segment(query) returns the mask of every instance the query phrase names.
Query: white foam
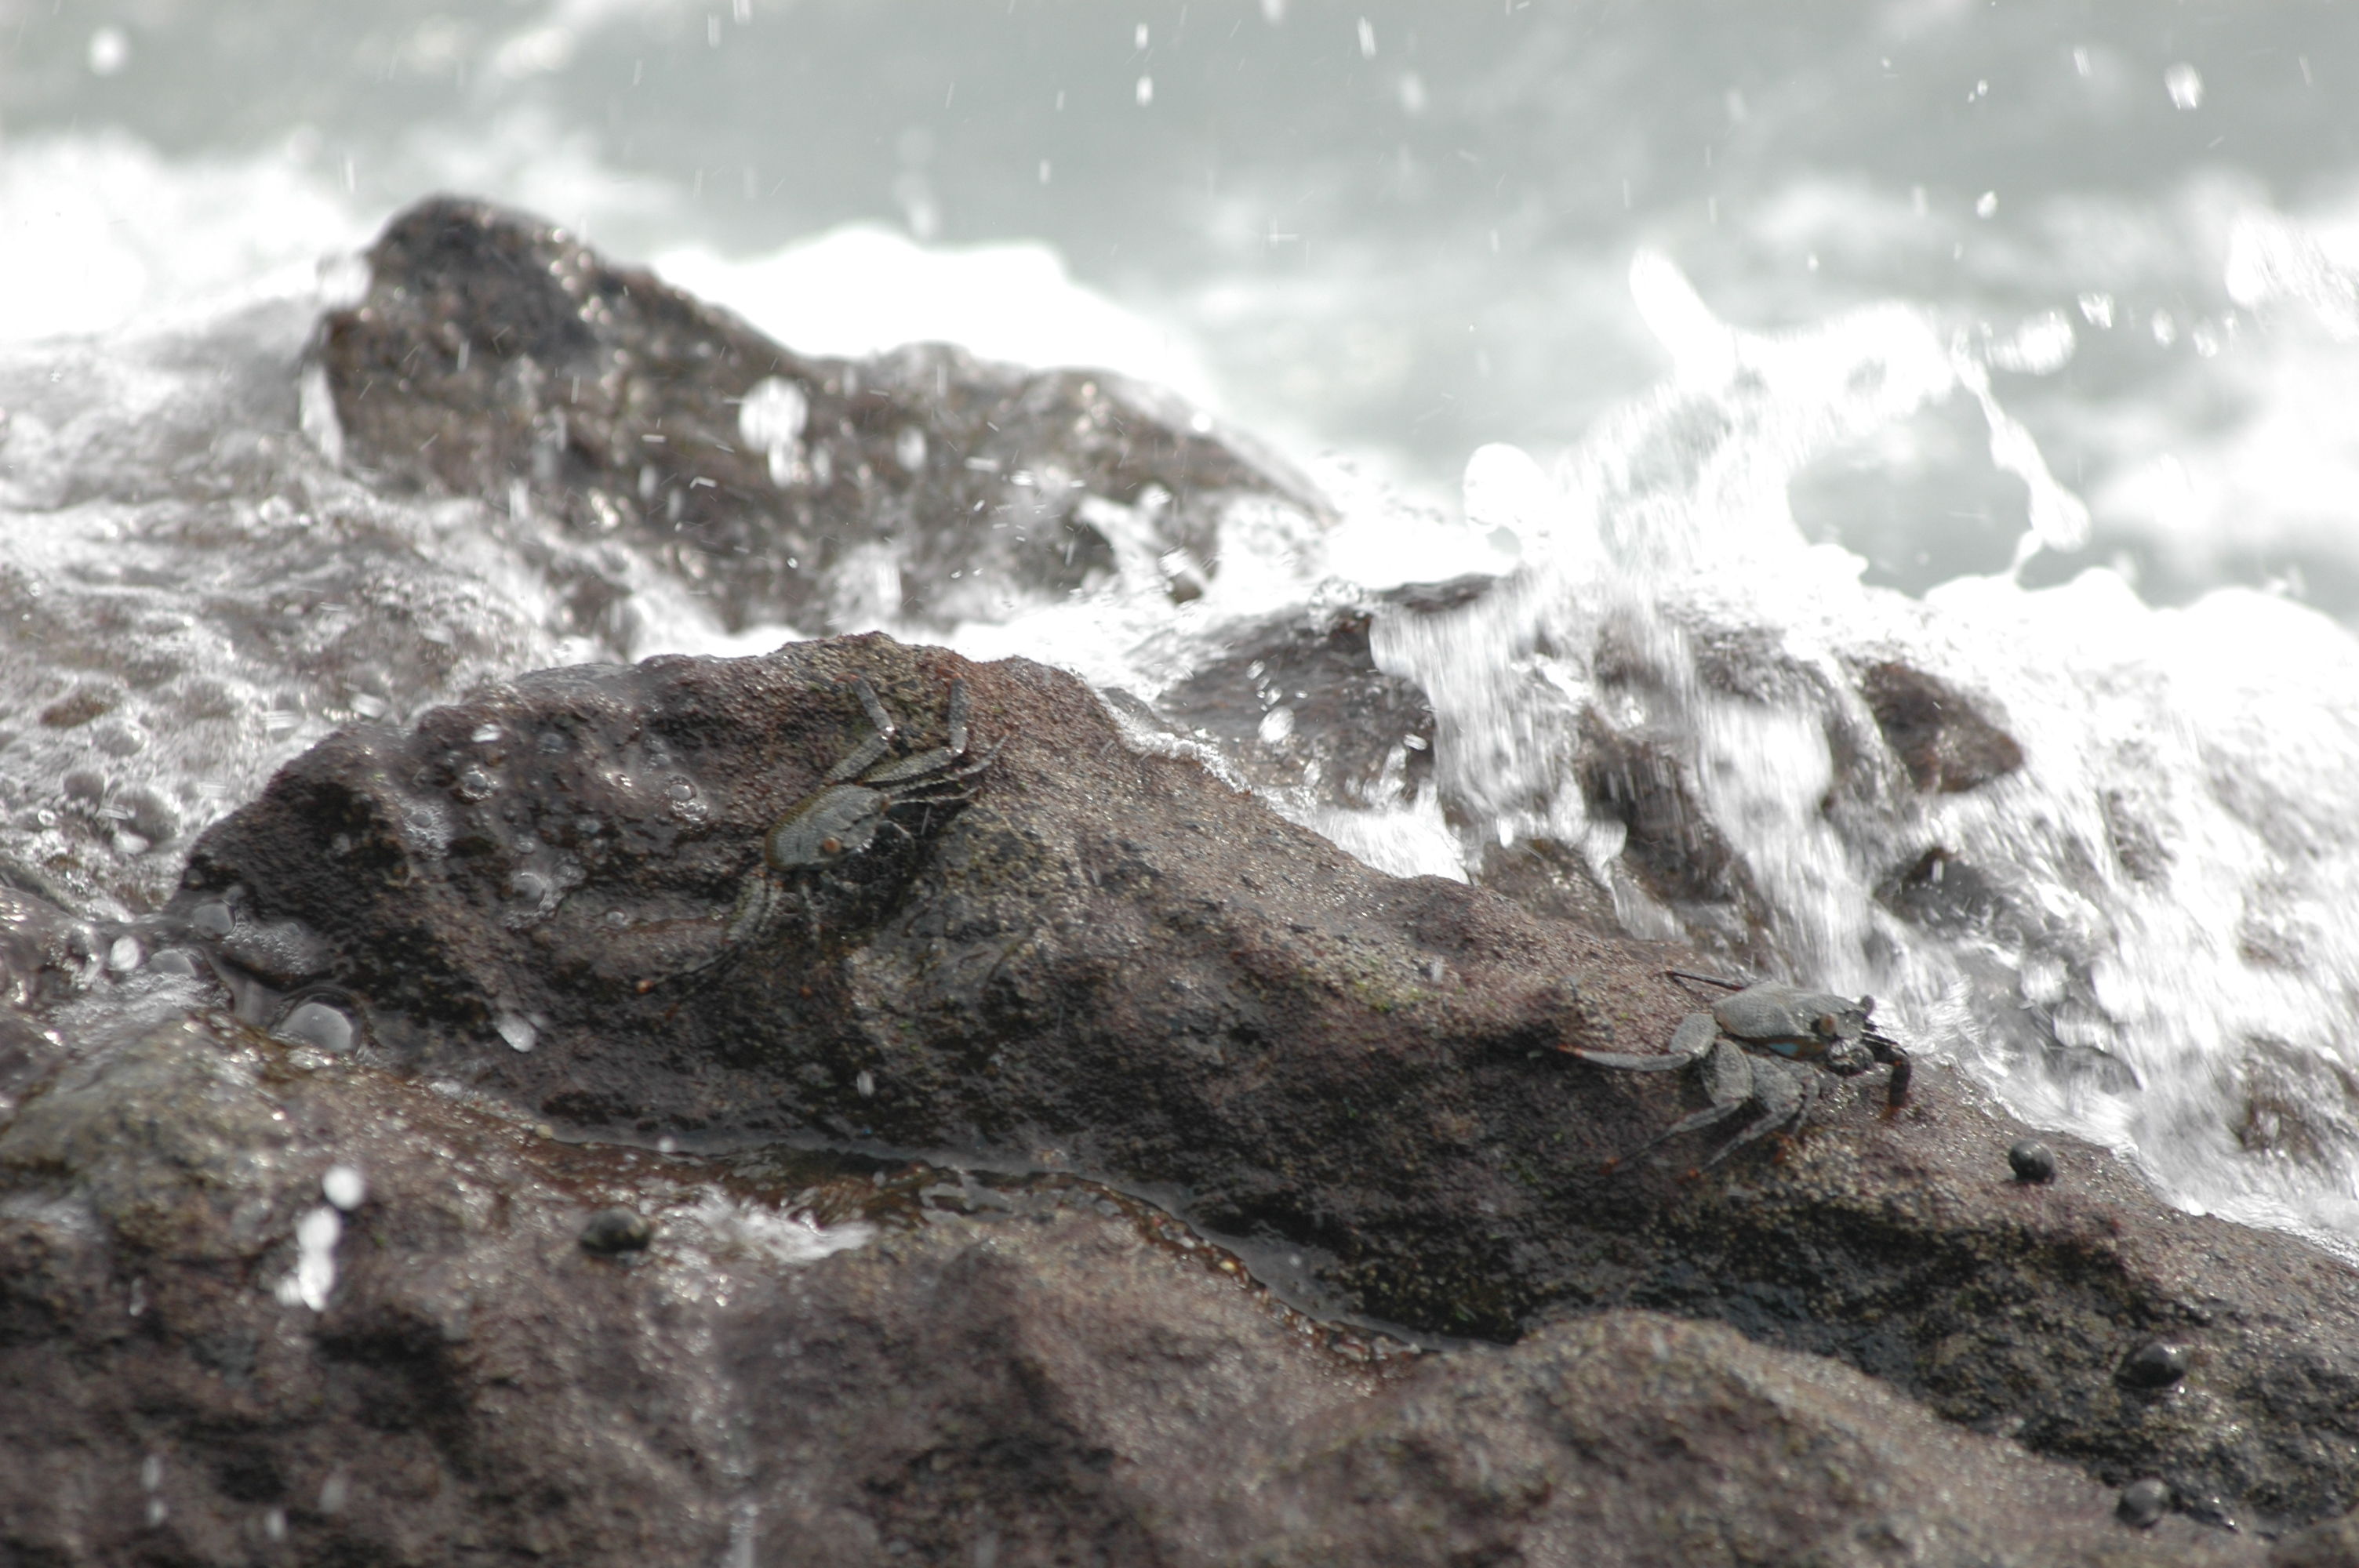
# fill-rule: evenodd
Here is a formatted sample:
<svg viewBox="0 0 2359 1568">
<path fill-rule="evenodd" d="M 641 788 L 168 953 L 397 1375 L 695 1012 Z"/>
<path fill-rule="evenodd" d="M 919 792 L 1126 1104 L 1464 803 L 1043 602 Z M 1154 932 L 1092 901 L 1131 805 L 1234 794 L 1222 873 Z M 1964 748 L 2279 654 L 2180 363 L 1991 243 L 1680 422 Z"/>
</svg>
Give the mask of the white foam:
<svg viewBox="0 0 2359 1568">
<path fill-rule="evenodd" d="M 1083 366 L 1107 369 L 1167 385 L 1202 404 L 1213 401 L 1211 378 L 1189 342 L 1166 327 L 1146 320 L 1072 279 L 1056 250 L 1039 243 L 930 248 L 881 226 L 852 225 L 754 257 L 730 258 L 705 247 L 680 247 L 660 253 L 655 266 L 669 281 L 737 311 L 762 330 L 803 353 L 853 357 L 920 341 L 955 342 L 982 358 L 1035 366 Z"/>
<path fill-rule="evenodd" d="M 2190 1206 L 2332 1235 L 2359 1219 L 2359 1113 L 2331 1092 L 2359 1063 L 2344 1023 L 2359 969 L 2359 830 L 2349 825 L 2350 778 L 2359 766 L 2359 643 L 2326 618 L 2271 596 L 2225 589 L 2180 611 L 2148 608 L 2110 571 L 2032 593 L 2006 575 L 1953 581 L 1917 600 L 1860 585 L 1857 564 L 1802 540 L 1784 503 L 1784 486 L 1801 465 L 1950 396 L 1973 399 L 1993 429 L 1993 460 L 2034 483 L 2027 546 L 2070 542 L 2079 513 L 1973 356 L 1918 310 L 1878 307 L 1769 338 L 1719 326 L 1665 262 L 1634 267 L 1634 290 L 1678 362 L 1671 384 L 1603 423 L 1559 474 L 1567 495 L 1532 495 L 1523 504 L 1551 515 L 1585 506 L 1605 520 L 1611 570 L 1539 550 L 1491 598 L 1453 614 L 1379 622 L 1378 658 L 1424 686 L 1440 716 L 1439 780 L 1470 824 L 1467 842 L 1541 834 L 1584 848 L 1636 929 L 1678 928 L 1615 862 L 1619 824 L 1594 822 L 1563 763 L 1585 708 L 1674 747 L 1703 813 L 1745 859 L 1786 967 L 1819 983 L 1875 994 L 1912 1044 L 1961 1060 L 2028 1118 L 2120 1146 Z M 1895 658 L 1976 696 L 2024 746 L 2021 771 L 1961 795 L 1917 795 L 1893 775 L 1865 809 L 1830 809 L 1834 734 L 1875 737 L 1854 671 Z M 1889 877 L 1931 846 L 1999 881 L 2030 934 L 1992 928 L 1950 939 L 1902 919 L 1879 902 Z M 2243 1146 L 2248 1075 L 2317 1064 L 2319 1146 L 2289 1159 Z M 1654 674 L 1641 683 L 1601 682 L 1589 653 L 1604 625 Z M 1745 649 L 1763 682 L 1747 697 L 1703 676 L 1705 646 Z M 2169 868 L 2136 865 L 2135 833 L 2151 832 Z"/>
<path fill-rule="evenodd" d="M 13 138 L 0 154 L 0 343 L 88 334 L 190 310 L 209 315 L 244 301 L 300 294 L 316 287 L 321 259 L 364 242 L 367 231 L 360 214 L 292 151 L 175 165 L 122 132 Z"/>
<path fill-rule="evenodd" d="M 875 1227 L 863 1221 L 824 1226 L 805 1216 L 787 1213 L 736 1199 L 716 1189 L 708 1189 L 692 1204 L 666 1217 L 688 1221 L 701 1228 L 713 1249 L 720 1251 L 753 1251 L 782 1265 L 799 1266 L 866 1245 L 876 1237 Z"/>
</svg>

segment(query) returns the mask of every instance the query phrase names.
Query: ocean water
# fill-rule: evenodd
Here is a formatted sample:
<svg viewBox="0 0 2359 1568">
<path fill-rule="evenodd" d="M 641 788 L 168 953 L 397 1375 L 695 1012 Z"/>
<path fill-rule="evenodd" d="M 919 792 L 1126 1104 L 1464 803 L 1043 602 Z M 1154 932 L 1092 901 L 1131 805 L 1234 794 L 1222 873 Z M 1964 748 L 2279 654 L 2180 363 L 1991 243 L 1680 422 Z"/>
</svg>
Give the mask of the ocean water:
<svg viewBox="0 0 2359 1568">
<path fill-rule="evenodd" d="M 1305 464 L 1336 504 L 1332 529 L 1259 509 L 1231 517 L 1204 595 L 1175 604 L 1152 560 L 1129 558 L 1066 602 L 959 624 L 882 624 L 983 657 L 1025 653 L 1153 704 L 1266 617 L 1370 607 L 1377 662 L 1424 688 L 1438 712 L 1430 788 L 1395 766 L 1348 790 L 1307 775 L 1270 802 L 1388 871 L 1477 877 L 1498 850 L 1540 841 L 1585 867 L 1634 932 L 1686 935 L 1792 978 L 1875 995 L 1885 1025 L 1921 1054 L 1954 1061 L 2019 1116 L 2123 1150 L 2177 1203 L 2359 1248 L 2359 22 L 2315 5 L 1685 5 L 988 4 L 627 0 L 341 7 L 14 1 L 0 12 L 0 857 L 94 914 L 160 902 L 191 837 L 338 724 L 400 720 L 476 681 L 581 659 L 757 651 L 817 627 L 723 627 L 658 564 L 467 502 L 386 498 L 336 468 L 306 422 L 298 364 L 314 315 L 357 287 L 355 251 L 407 200 L 451 189 L 531 207 L 816 353 L 945 338 L 1016 362 L 1102 364 L 1163 383 Z M 1743 885 L 1711 906 L 1664 903 L 1623 860 L 1625 828 L 1583 792 L 1579 737 L 1593 723 L 1661 744 Z M 1915 790 L 1881 757 L 1863 673 L 1891 663 L 1964 691 L 2022 745 L 2017 772 L 1955 794 Z M 618 585 L 630 613 L 585 633 L 565 617 L 564 581 L 586 570 Z M 1387 609 L 1385 589 L 1475 575 L 1488 589 L 1448 611 Z M 1270 687 L 1259 740 L 1283 750 L 1299 697 Z M 1231 766 L 1212 739 L 1141 732 Z"/>
</svg>

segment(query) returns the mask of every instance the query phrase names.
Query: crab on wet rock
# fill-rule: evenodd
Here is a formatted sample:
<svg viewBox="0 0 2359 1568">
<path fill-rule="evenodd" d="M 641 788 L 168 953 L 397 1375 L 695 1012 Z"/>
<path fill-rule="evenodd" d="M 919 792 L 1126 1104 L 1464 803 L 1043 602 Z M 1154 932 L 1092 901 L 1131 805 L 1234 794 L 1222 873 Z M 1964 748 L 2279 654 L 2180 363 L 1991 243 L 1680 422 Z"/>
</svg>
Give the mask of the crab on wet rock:
<svg viewBox="0 0 2359 1568">
<path fill-rule="evenodd" d="M 1716 986 L 1730 993 L 1682 1019 L 1664 1054 L 1643 1055 L 1572 1047 L 1567 1053 L 1595 1065 L 1622 1070 L 1660 1072 L 1700 1066 L 1710 1104 L 1680 1120 L 1611 1164 L 1635 1158 L 1680 1135 L 1717 1124 L 1753 1106 L 1760 1114 L 1701 1163 L 1708 1168 L 1766 1134 L 1805 1122 L 1817 1098 L 1820 1079 L 1804 1066 L 1850 1077 L 1883 1063 L 1891 1068 L 1886 1092 L 1887 1116 L 1905 1103 L 1912 1069 L 1905 1050 L 1871 1026 L 1874 1000 L 1771 982 L 1744 984 L 1671 969 L 1672 979 Z"/>
<path fill-rule="evenodd" d="M 873 733 L 822 774 L 821 787 L 791 806 L 765 832 L 760 860 L 746 878 L 724 926 L 720 947 L 712 957 L 679 974 L 693 974 L 776 934 L 798 908 L 816 936 L 821 925 L 819 893 L 832 883 L 845 880 L 887 834 L 913 842 L 918 835 L 904 816 L 956 810 L 974 799 L 977 777 L 994 762 L 1004 741 L 977 754 L 970 750 L 970 698 L 963 678 L 950 682 L 943 745 L 916 752 L 897 752 L 899 729 L 865 676 L 851 683 Z"/>
</svg>

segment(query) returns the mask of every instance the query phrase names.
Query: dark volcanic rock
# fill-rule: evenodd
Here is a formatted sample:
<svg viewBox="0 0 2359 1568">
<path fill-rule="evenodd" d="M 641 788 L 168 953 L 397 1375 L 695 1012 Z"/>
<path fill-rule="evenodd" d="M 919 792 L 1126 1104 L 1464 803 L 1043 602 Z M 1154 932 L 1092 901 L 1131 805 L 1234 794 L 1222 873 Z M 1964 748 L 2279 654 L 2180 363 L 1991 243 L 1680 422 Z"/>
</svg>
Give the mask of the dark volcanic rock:
<svg viewBox="0 0 2359 1568">
<path fill-rule="evenodd" d="M 2281 1539 L 2273 1548 L 2268 1559 L 2269 1568 L 2359 1568 L 2359 1514 L 2346 1514 Z"/>
<path fill-rule="evenodd" d="M 1860 687 L 1887 743 L 1901 760 L 1914 784 L 1921 791 L 1952 793 L 1971 789 L 2017 770 L 2025 760 L 2019 744 L 1962 693 L 1936 677 L 1895 661 L 1872 665 L 1860 673 Z"/>
<path fill-rule="evenodd" d="M 858 362 L 801 356 L 641 270 L 614 266 L 557 227 L 479 202 L 436 197 L 397 215 L 368 254 L 372 281 L 365 299 L 326 319 L 316 344 L 344 456 L 380 481 L 438 489 L 556 515 L 579 535 L 625 537 L 658 556 L 717 601 L 730 625 L 777 620 L 817 631 L 894 615 L 946 626 L 972 614 L 996 614 L 1010 586 L 1049 599 L 1119 572 L 1158 574 L 1175 599 L 1193 598 L 1220 568 L 1220 522 L 1239 503 L 1320 516 L 1324 508 L 1303 481 L 1158 390 L 1103 371 L 1023 372 L 930 344 Z"/>
<path fill-rule="evenodd" d="M 1668 1163 L 1603 1170 L 1695 1092 L 1678 1079 L 1595 1071 L 1557 1048 L 1610 1037 L 1630 1050 L 1665 1040 L 1690 1003 L 1660 973 L 1673 955 L 1549 919 L 1454 882 L 1384 878 L 1176 757 L 1137 754 L 1079 682 L 1021 660 L 984 666 L 875 637 L 791 645 L 766 658 L 545 671 L 428 716 L 411 734 L 357 730 L 319 746 L 198 845 L 174 918 L 302 930 L 330 957 L 286 995 L 243 981 L 247 1012 L 266 1021 L 314 990 L 358 1011 L 367 1052 L 410 1073 L 605 1137 L 742 1142 L 779 1134 L 1029 1171 L 1076 1169 L 1150 1192 L 1241 1246 L 1265 1278 L 1302 1295 L 1422 1329 L 1506 1337 L 1575 1308 L 1636 1306 L 1725 1320 L 1761 1343 L 1837 1357 L 1964 1424 L 2008 1433 L 2114 1484 L 2158 1474 L 2189 1506 L 2252 1523 L 2322 1517 L 2359 1486 L 2359 1321 L 2351 1271 L 2296 1241 L 2170 1212 L 2100 1151 L 2070 1148 L 2069 1182 L 2027 1188 L 1992 1157 L 2025 1131 L 1977 1109 L 1938 1066 L 1919 1071 L 1918 1104 L 1886 1122 L 1873 1078 L 1836 1090 L 1808 1131 L 1688 1183 Z M 910 806 L 850 871 L 783 878 L 774 927 L 727 950 L 726 918 L 757 866 L 762 835 L 866 736 L 853 676 L 871 680 L 913 748 L 939 743 L 953 679 L 972 693 L 974 746 L 1000 748 L 971 806 Z M 2136 1346 L 2163 1337 L 2190 1349 L 2186 1379 L 2161 1390 L 2125 1387 L 2115 1372 Z"/>
<path fill-rule="evenodd" d="M 1748 868 L 1695 798 L 1673 750 L 1653 739 L 1615 730 L 1593 708 L 1580 716 L 1580 777 L 1584 800 L 1594 817 L 1620 823 L 1627 833 L 1620 860 L 1648 893 L 1684 914 L 1693 928 L 1713 929 L 1730 950 L 1756 957 L 1761 903 Z"/>
<path fill-rule="evenodd" d="M 727 1161 L 558 1143 L 516 1118 L 329 1053 L 281 1044 L 215 1014 L 94 1039 L 0 1133 L 0 1561 L 49 1565 L 562 1563 L 583 1568 L 692 1564 L 1103 1563 L 1286 1568 L 1329 1564 L 1813 1563 L 1938 1565 L 2256 1564 L 2257 1544 L 2168 1518 L 2130 1552 L 2109 1490 L 2066 1466 L 1939 1422 L 1851 1369 L 1647 1312 L 1612 1312 L 1534 1333 L 1516 1346 L 1427 1355 L 1318 1330 L 1154 1209 L 1071 1180 L 990 1184 L 921 1166 L 848 1177 L 801 1155 Z M 585 1217 L 619 1203 L 658 1218 L 652 1247 L 618 1260 L 577 1245 Z"/>
<path fill-rule="evenodd" d="M 2027 1139 L 2018 1141 L 2008 1148 L 2006 1159 L 2017 1180 L 2027 1184 L 2044 1184 L 2053 1180 L 2057 1173 L 2057 1162 L 2053 1151 L 2045 1142 Z"/>
<path fill-rule="evenodd" d="M 1133 754 L 1097 699 L 1071 677 L 1018 660 L 983 667 L 875 637 L 794 645 L 763 661 L 652 660 L 637 667 L 546 672 L 437 713 L 411 736 L 357 730 L 318 749 L 196 849 L 177 914 L 234 904 L 229 948 L 250 928 L 299 925 L 332 961 L 281 982 L 365 998 L 367 1031 L 394 1062 L 498 1094 L 562 1123 L 605 1134 L 762 1137 L 809 1130 L 893 1148 L 978 1150 L 1186 1187 L 1205 1223 L 1332 1254 L 1324 1273 L 1360 1306 L 1420 1325 L 1503 1334 L 1548 1296 L 1561 1251 L 1534 1194 L 1590 1184 L 1617 1139 L 1560 1109 L 1571 1065 L 1555 1048 L 1579 1040 L 1667 1035 L 1683 1004 L 1647 952 L 1545 922 L 1457 882 L 1384 878 L 1179 758 Z M 846 682 L 868 677 L 916 745 L 940 740 L 952 677 L 967 681 L 977 745 L 1001 747 L 974 804 L 953 816 L 920 809 L 846 870 L 787 890 L 788 917 L 761 940 L 724 955 L 723 919 L 760 863 L 760 837 L 864 738 L 868 725 Z"/>
<path fill-rule="evenodd" d="M 1159 697 L 1154 710 L 1181 730 L 1214 741 L 1256 790 L 1295 791 L 1343 804 L 1361 806 L 1412 799 L 1430 785 L 1435 716 L 1425 696 L 1412 681 L 1377 669 L 1370 646 L 1371 606 L 1354 606 L 1328 612 L 1279 617 L 1228 633 L 1228 649 Z"/>
</svg>

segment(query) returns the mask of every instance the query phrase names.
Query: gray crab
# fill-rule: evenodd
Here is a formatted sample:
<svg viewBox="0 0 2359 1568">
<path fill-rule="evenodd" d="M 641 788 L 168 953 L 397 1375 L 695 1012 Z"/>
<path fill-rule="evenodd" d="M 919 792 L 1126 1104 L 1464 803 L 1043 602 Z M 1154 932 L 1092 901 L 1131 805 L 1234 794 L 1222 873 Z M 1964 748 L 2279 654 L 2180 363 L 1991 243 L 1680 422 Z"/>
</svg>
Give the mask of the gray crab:
<svg viewBox="0 0 2359 1568">
<path fill-rule="evenodd" d="M 792 806 L 765 833 L 761 860 L 745 881 L 725 925 L 719 950 L 710 958 L 669 978 L 695 974 L 773 935 L 798 905 L 816 935 L 821 922 L 814 891 L 825 881 L 842 877 L 888 832 L 911 840 L 917 836 L 894 815 L 911 807 L 955 809 L 975 797 L 974 779 L 994 762 L 1005 741 L 978 754 L 970 752 L 968 724 L 970 701 L 964 679 L 951 680 L 945 716 L 945 743 L 938 748 L 892 756 L 899 730 L 865 676 L 855 678 L 853 688 L 875 731 L 822 775 L 821 787 Z"/>
<path fill-rule="evenodd" d="M 1636 1158 L 1676 1136 L 1716 1124 L 1753 1105 L 1762 1113 L 1702 1162 L 1708 1168 L 1770 1131 L 1805 1122 L 1819 1093 L 1818 1074 L 1799 1072 L 1791 1064 L 1806 1064 L 1842 1076 L 1853 1076 L 1882 1063 L 1891 1066 L 1886 1093 L 1887 1116 L 1905 1103 L 1911 1075 L 1910 1061 L 1898 1044 L 1870 1026 L 1875 1001 L 1767 981 L 1750 985 L 1671 969 L 1673 979 L 1713 985 L 1732 992 L 1681 1021 L 1665 1054 L 1643 1055 L 1573 1048 L 1568 1053 L 1599 1066 L 1633 1071 L 1672 1071 L 1701 1064 L 1710 1103 L 1609 1164 Z"/>
</svg>

